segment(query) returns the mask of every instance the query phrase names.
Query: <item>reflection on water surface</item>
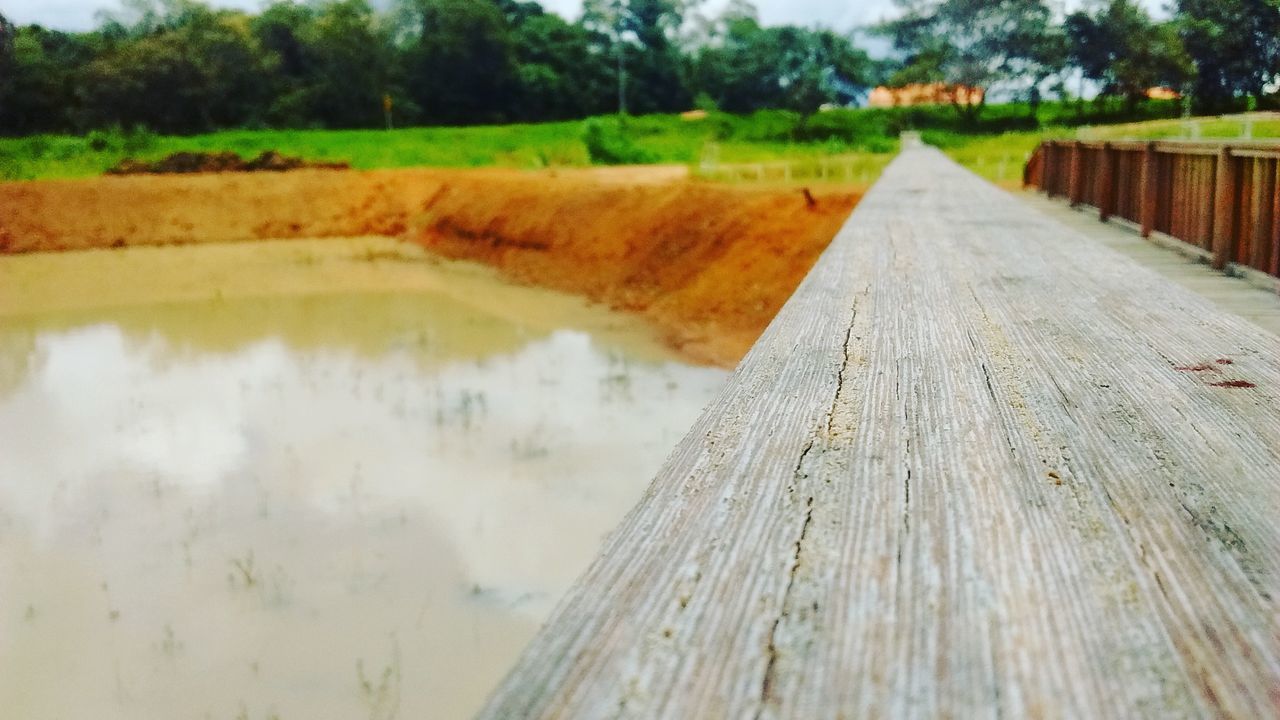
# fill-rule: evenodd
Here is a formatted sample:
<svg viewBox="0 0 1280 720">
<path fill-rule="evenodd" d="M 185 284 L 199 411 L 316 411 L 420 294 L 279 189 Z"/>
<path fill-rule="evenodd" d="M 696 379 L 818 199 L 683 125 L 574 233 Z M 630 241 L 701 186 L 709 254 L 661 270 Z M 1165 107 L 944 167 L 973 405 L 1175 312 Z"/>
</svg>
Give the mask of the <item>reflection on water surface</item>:
<svg viewBox="0 0 1280 720">
<path fill-rule="evenodd" d="M 100 295 L 107 310 L 35 291 L 7 296 L 0 317 L 0 703 L 11 717 L 120 718 L 449 718 L 470 714 L 630 505 L 725 375 L 677 363 L 632 322 L 557 294 L 505 285 L 477 268 L 434 263 L 380 240 L 242 246 L 289 291 L 264 297 L 211 277 L 236 263 L 237 253 L 206 248 L 149 249 L 133 264 L 113 254 L 75 253 L 50 258 L 0 258 L 0 279 L 19 275 L 64 283 L 105 263 L 125 281 Z M 136 289 L 155 263 L 168 263 L 170 276 L 155 286 L 174 286 L 153 305 Z M 349 280 L 358 273 L 396 277 L 397 293 L 371 293 Z"/>
</svg>

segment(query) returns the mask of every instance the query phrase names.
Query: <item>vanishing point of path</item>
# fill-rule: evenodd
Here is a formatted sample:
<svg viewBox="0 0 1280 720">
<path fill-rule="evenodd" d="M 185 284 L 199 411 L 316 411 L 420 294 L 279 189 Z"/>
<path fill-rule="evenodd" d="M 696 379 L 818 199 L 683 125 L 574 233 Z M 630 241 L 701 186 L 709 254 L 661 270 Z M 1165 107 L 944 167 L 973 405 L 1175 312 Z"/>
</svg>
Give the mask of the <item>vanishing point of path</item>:
<svg viewBox="0 0 1280 720">
<path fill-rule="evenodd" d="M 481 717 L 1131 717 L 1276 716 L 1280 705 L 1280 339 L 991 186 L 930 149 L 908 149 L 889 167 L 791 299 L 489 701 Z"/>
</svg>

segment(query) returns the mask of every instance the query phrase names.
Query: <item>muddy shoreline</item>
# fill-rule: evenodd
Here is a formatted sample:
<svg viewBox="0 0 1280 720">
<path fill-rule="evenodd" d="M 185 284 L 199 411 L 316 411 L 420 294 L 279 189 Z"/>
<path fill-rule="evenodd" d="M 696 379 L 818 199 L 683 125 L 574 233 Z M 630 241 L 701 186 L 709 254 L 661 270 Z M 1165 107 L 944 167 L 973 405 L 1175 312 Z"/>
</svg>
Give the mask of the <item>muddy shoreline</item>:
<svg viewBox="0 0 1280 720">
<path fill-rule="evenodd" d="M 419 169 L 367 171 L 306 170 L 258 175 L 138 176 L 0 184 L 0 254 L 134 246 L 380 235 L 410 241 L 444 257 L 477 261 L 494 267 L 509 280 L 576 293 L 611 307 L 641 315 L 656 325 L 665 341 L 693 361 L 731 367 L 753 343 L 829 243 L 860 196 L 854 188 L 815 188 L 811 204 L 798 188 L 740 188 L 690 181 L 674 168 L 621 168 L 605 170 L 541 171 Z"/>
</svg>

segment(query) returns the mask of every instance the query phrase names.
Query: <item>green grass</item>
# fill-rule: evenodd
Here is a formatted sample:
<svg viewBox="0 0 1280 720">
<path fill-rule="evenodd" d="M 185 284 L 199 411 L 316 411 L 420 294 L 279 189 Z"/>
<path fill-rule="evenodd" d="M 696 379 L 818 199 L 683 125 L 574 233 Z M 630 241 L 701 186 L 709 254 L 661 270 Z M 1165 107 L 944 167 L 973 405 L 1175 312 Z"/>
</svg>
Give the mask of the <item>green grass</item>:
<svg viewBox="0 0 1280 720">
<path fill-rule="evenodd" d="M 83 136 L 37 136 L 0 140 L 0 177 L 7 179 L 71 178 L 98 175 L 127 156 L 152 161 L 178 151 L 233 151 L 249 158 L 269 149 L 311 160 L 348 161 L 357 169 L 389 168 L 419 166 L 460 167 L 492 166 L 533 167 L 552 165 L 584 165 L 589 163 L 585 147 L 578 137 L 579 123 L 555 123 L 538 125 L 461 128 L 421 128 L 386 131 L 362 130 L 294 130 L 228 131 L 196 136 L 153 136 L 148 134 L 100 133 Z"/>
<path fill-rule="evenodd" d="M 986 178 L 1007 184 L 1019 181 L 1024 160 L 1042 139 L 1074 137 L 1080 126 L 1091 124 L 1082 131 L 1099 137 L 1171 137 L 1184 132 L 1184 122 L 1176 118 L 1176 103 L 1148 103 L 1125 115 L 1101 105 L 1054 102 L 1039 107 L 1039 127 L 1024 103 L 987 107 L 978 126 L 966 125 L 949 106 L 831 111 L 806 118 L 788 111 L 760 111 L 744 117 L 715 112 L 701 121 L 689 122 L 671 114 L 620 118 L 609 116 L 583 121 L 497 126 L 412 128 L 396 130 L 234 130 L 194 136 L 159 136 L 144 132 L 95 132 L 85 136 L 49 135 L 0 139 L 0 179 L 76 178 L 99 175 L 126 157 L 153 161 L 177 151 L 233 151 L 249 158 L 269 149 L 315 161 L 346 161 L 358 169 L 410 167 L 571 167 L 614 162 L 639 162 L 699 166 L 708 159 L 721 164 L 789 162 L 812 167 L 820 158 L 863 158 L 873 178 L 897 149 L 897 135 L 904 130 L 922 130 L 925 139 Z M 1202 135 L 1239 135 L 1239 119 L 1204 119 Z M 1280 121 L 1258 121 L 1253 126 L 1256 137 L 1280 137 Z M 1145 122 L 1116 124 L 1137 119 Z"/>
<path fill-rule="evenodd" d="M 924 132 L 923 137 L 925 142 L 939 147 L 954 160 L 981 176 L 995 183 L 1007 185 L 1021 183 L 1023 166 L 1035 148 L 1044 140 L 1072 137 L 1074 130 L 1059 127 L 1023 132 L 1013 132 L 989 136 L 967 136 L 955 133 L 937 132 Z"/>
<path fill-rule="evenodd" d="M 0 179 L 17 180 L 97 176 L 127 157 L 152 161 L 178 151 L 232 151 L 249 158 L 269 149 L 315 161 L 347 161 L 356 169 L 412 167 L 477 167 L 492 166 L 522 168 L 589 166 L 593 161 L 584 140 L 585 121 L 455 128 L 443 127 L 385 130 L 234 130 L 194 136 L 159 136 L 144 132 L 95 132 L 85 136 L 47 135 L 0 139 Z M 791 127 L 772 133 L 754 132 L 761 123 L 749 118 L 717 115 L 702 121 L 686 122 L 675 116 L 630 117 L 621 123 L 612 116 L 596 120 L 639 150 L 646 163 L 697 165 L 711 152 L 723 163 L 762 162 L 869 151 L 887 155 L 896 150 L 896 142 L 882 137 L 832 137 L 819 142 L 790 139 Z"/>
<path fill-rule="evenodd" d="M 1048 126 L 1035 130 L 988 135 L 959 133 L 951 131 L 925 131 L 922 136 L 926 142 L 937 146 L 958 162 L 991 181 L 1008 185 L 1020 183 L 1022 166 L 1035 148 L 1043 141 L 1081 138 L 1119 140 L 1185 139 L 1191 137 L 1188 120 L 1176 118 L 1083 127 Z M 1199 126 L 1199 139 L 1209 141 L 1217 139 L 1237 139 L 1243 136 L 1244 120 L 1238 117 L 1207 116 L 1191 118 L 1190 122 Z M 1252 138 L 1262 140 L 1280 138 L 1280 119 L 1257 119 L 1252 122 Z"/>
<path fill-rule="evenodd" d="M 1091 128 L 1086 129 L 1084 136 L 1099 139 L 1183 139 L 1195 137 L 1192 126 L 1198 127 L 1198 137 L 1203 140 L 1224 139 L 1242 139 L 1245 133 L 1246 120 L 1239 117 L 1200 117 L 1187 120 L 1179 119 Z M 1280 138 L 1280 120 L 1259 118 L 1252 121 L 1251 136 L 1256 139 Z"/>
</svg>

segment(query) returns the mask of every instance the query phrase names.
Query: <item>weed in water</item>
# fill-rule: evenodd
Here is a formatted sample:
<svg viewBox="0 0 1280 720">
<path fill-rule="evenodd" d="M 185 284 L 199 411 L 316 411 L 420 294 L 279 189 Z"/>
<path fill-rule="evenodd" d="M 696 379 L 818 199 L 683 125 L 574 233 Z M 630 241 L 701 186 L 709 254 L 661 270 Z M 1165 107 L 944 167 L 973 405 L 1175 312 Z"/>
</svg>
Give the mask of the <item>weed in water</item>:
<svg viewBox="0 0 1280 720">
<path fill-rule="evenodd" d="M 393 633 L 391 637 L 392 655 L 390 660 L 373 679 L 366 673 L 363 659 L 357 659 L 355 664 L 359 694 L 368 711 L 370 720 L 393 720 L 398 714 L 400 703 L 401 665 L 401 655 L 397 637 Z"/>
<path fill-rule="evenodd" d="M 171 625 L 166 623 L 162 629 L 162 638 L 159 647 L 160 651 L 165 655 L 171 658 L 175 657 L 182 651 L 184 646 L 182 642 L 178 640 L 175 632 Z"/>
<path fill-rule="evenodd" d="M 235 571 L 227 576 L 232 587 L 241 586 L 245 588 L 251 588 L 258 584 L 259 579 L 255 572 L 255 559 L 253 551 L 249 550 L 243 558 L 233 558 L 229 561 Z"/>
</svg>

